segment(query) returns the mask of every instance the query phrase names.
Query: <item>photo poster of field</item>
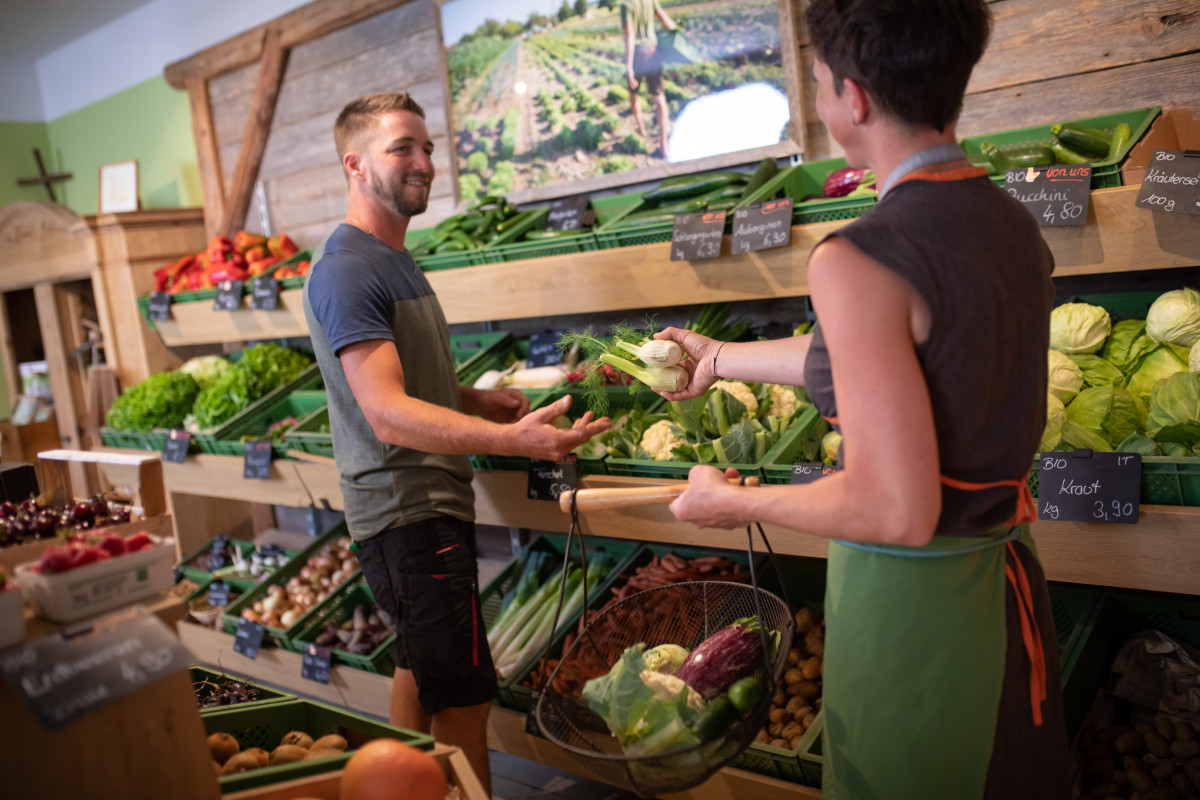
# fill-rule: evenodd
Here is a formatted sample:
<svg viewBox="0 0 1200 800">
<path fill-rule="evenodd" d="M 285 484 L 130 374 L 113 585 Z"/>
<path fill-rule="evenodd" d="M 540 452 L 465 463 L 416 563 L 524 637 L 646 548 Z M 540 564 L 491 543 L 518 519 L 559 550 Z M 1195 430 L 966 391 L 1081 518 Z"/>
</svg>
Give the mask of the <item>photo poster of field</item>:
<svg viewBox="0 0 1200 800">
<path fill-rule="evenodd" d="M 660 0 L 661 11 L 682 33 L 686 43 L 677 50 L 662 46 L 666 25 L 656 16 L 653 22 L 659 59 L 677 57 L 662 67 L 662 92 L 668 109 L 666 151 L 649 80 L 641 79 L 637 93 L 642 123 L 640 131 L 632 106 L 621 14 L 622 0 L 449 0 L 441 8 L 452 101 L 461 197 L 468 203 L 479 197 L 581 180 L 596 176 L 769 146 L 789 138 L 789 109 L 780 44 L 779 12 L 776 0 Z M 631 4 L 653 0 L 624 0 Z"/>
</svg>

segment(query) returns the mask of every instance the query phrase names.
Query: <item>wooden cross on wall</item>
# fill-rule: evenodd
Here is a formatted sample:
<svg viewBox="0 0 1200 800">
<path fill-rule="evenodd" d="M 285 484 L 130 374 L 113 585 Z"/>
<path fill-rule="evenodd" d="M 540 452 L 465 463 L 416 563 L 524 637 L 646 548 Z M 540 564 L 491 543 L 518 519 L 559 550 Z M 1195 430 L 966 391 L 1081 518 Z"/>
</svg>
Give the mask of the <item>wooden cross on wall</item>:
<svg viewBox="0 0 1200 800">
<path fill-rule="evenodd" d="M 33 148 L 33 153 L 39 172 L 39 177 L 33 178 L 17 179 L 17 186 L 45 185 L 50 201 L 54 203 L 58 203 L 52 183 L 73 178 L 73 173 L 63 173 L 48 175 L 41 155 L 37 148 Z"/>
</svg>

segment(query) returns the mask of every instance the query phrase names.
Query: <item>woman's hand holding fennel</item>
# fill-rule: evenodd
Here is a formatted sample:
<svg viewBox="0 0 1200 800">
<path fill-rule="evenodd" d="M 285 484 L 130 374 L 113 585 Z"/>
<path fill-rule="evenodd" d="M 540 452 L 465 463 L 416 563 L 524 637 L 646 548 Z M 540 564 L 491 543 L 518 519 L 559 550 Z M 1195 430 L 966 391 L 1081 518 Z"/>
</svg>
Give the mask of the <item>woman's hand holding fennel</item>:
<svg viewBox="0 0 1200 800">
<path fill-rule="evenodd" d="M 718 378 L 713 372 L 713 357 L 723 343 L 688 330 L 669 327 L 655 334 L 655 339 L 674 341 L 682 347 L 689 357 L 679 365 L 688 371 L 689 381 L 685 389 L 677 392 L 658 391 L 660 395 L 670 401 L 684 400 L 704 394 Z"/>
</svg>

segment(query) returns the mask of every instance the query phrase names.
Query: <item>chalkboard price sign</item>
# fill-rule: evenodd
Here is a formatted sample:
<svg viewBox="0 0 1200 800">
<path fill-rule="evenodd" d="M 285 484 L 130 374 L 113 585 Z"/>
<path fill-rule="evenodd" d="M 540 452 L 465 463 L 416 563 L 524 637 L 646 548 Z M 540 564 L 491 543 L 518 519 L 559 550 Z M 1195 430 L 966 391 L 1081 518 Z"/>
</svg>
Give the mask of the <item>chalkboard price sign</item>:
<svg viewBox="0 0 1200 800">
<path fill-rule="evenodd" d="M 577 475 L 577 458 L 570 453 L 565 460 L 559 462 L 540 460 L 531 460 L 528 475 L 528 499 L 535 500 L 557 501 L 561 492 L 572 490 L 576 487 Z"/>
<path fill-rule="evenodd" d="M 230 311 L 237 310 L 241 304 L 243 288 L 243 281 L 229 280 L 221 283 L 217 288 L 217 295 L 214 301 L 214 310 L 226 310 Z"/>
<path fill-rule="evenodd" d="M 252 290 L 251 308 L 255 310 L 263 310 L 268 311 L 276 309 L 278 301 L 279 289 L 278 281 L 270 276 L 261 276 L 255 279 Z"/>
<path fill-rule="evenodd" d="M 589 198 L 585 196 L 562 199 L 551 204 L 547 219 L 546 230 L 552 231 L 559 230 L 572 230 L 581 228 L 582 224 L 589 202 Z"/>
<path fill-rule="evenodd" d="M 301 676 L 306 679 L 328 685 L 330 678 L 330 672 L 332 665 L 332 654 L 329 648 L 309 643 L 302 656 L 302 663 Z"/>
<path fill-rule="evenodd" d="M 230 602 L 230 585 L 220 580 L 215 580 L 210 583 L 208 587 L 208 604 L 211 606 L 227 606 Z"/>
<path fill-rule="evenodd" d="M 164 442 L 162 453 L 162 460 L 173 463 L 183 463 L 187 457 L 191 433 L 185 430 L 171 430 Z"/>
<path fill-rule="evenodd" d="M 1007 170 L 1005 189 L 1031 212 L 1041 226 L 1058 226 L 1083 225 L 1087 223 L 1092 167 L 1086 164 L 1042 166 Z"/>
<path fill-rule="evenodd" d="M 134 606 L 111 615 L 61 632 L 36 639 L 24 646 L 6 649 L 0 657 L 0 673 L 45 729 L 55 731 L 103 706 L 188 666 L 193 659 L 168 626 L 142 606 Z"/>
<path fill-rule="evenodd" d="M 270 475 L 270 466 L 273 452 L 271 441 L 255 441 L 244 443 L 244 463 L 243 478 L 248 479 L 268 479 Z"/>
<path fill-rule="evenodd" d="M 1134 453 L 1104 453 L 1081 449 L 1068 453 L 1043 453 L 1038 456 L 1039 475 L 1038 484 L 1039 504 L 1038 517 L 1043 520 L 1130 524 L 1138 523 L 1140 494 L 1141 455 Z"/>
<path fill-rule="evenodd" d="M 760 204 L 755 204 L 734 210 L 732 253 L 737 254 L 784 246 L 790 242 L 793 201 L 791 197 Z"/>
<path fill-rule="evenodd" d="M 262 624 L 244 618 L 239 621 L 235 634 L 234 651 L 250 659 L 256 659 L 264 637 L 265 629 Z"/>
<path fill-rule="evenodd" d="M 170 319 L 170 309 L 173 299 L 172 295 L 162 292 L 153 292 L 150 296 L 148 311 L 150 319 L 154 321 L 166 321 Z"/>
<path fill-rule="evenodd" d="M 531 336 L 529 348 L 526 358 L 526 363 L 529 368 L 555 365 L 561 363 L 562 355 L 557 344 L 562 335 L 562 331 L 546 331 Z"/>
<path fill-rule="evenodd" d="M 1200 215 L 1200 151 L 1180 151 L 1158 150 L 1154 154 L 1147 168 L 1136 203 L 1138 207 L 1168 212 Z"/>
<path fill-rule="evenodd" d="M 793 463 L 789 483 L 793 485 L 811 483 L 837 472 L 839 468 L 818 462 L 811 463 Z"/>
<path fill-rule="evenodd" d="M 670 261 L 686 261 L 715 258 L 720 255 L 726 217 L 726 211 L 718 211 L 675 216 Z"/>
</svg>

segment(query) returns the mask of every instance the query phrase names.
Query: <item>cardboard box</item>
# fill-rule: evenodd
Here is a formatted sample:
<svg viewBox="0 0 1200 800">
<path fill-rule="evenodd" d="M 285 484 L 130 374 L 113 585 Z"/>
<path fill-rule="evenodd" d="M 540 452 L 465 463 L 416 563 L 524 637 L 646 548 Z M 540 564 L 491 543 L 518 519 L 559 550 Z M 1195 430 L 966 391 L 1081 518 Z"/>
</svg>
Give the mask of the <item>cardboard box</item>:
<svg viewBox="0 0 1200 800">
<path fill-rule="evenodd" d="M 1136 185 L 1142 183 L 1147 166 L 1156 150 L 1200 150 L 1200 121 L 1190 108 L 1167 109 L 1162 113 L 1139 143 L 1132 149 L 1122 169 L 1122 177 L 1125 185 Z"/>
</svg>

